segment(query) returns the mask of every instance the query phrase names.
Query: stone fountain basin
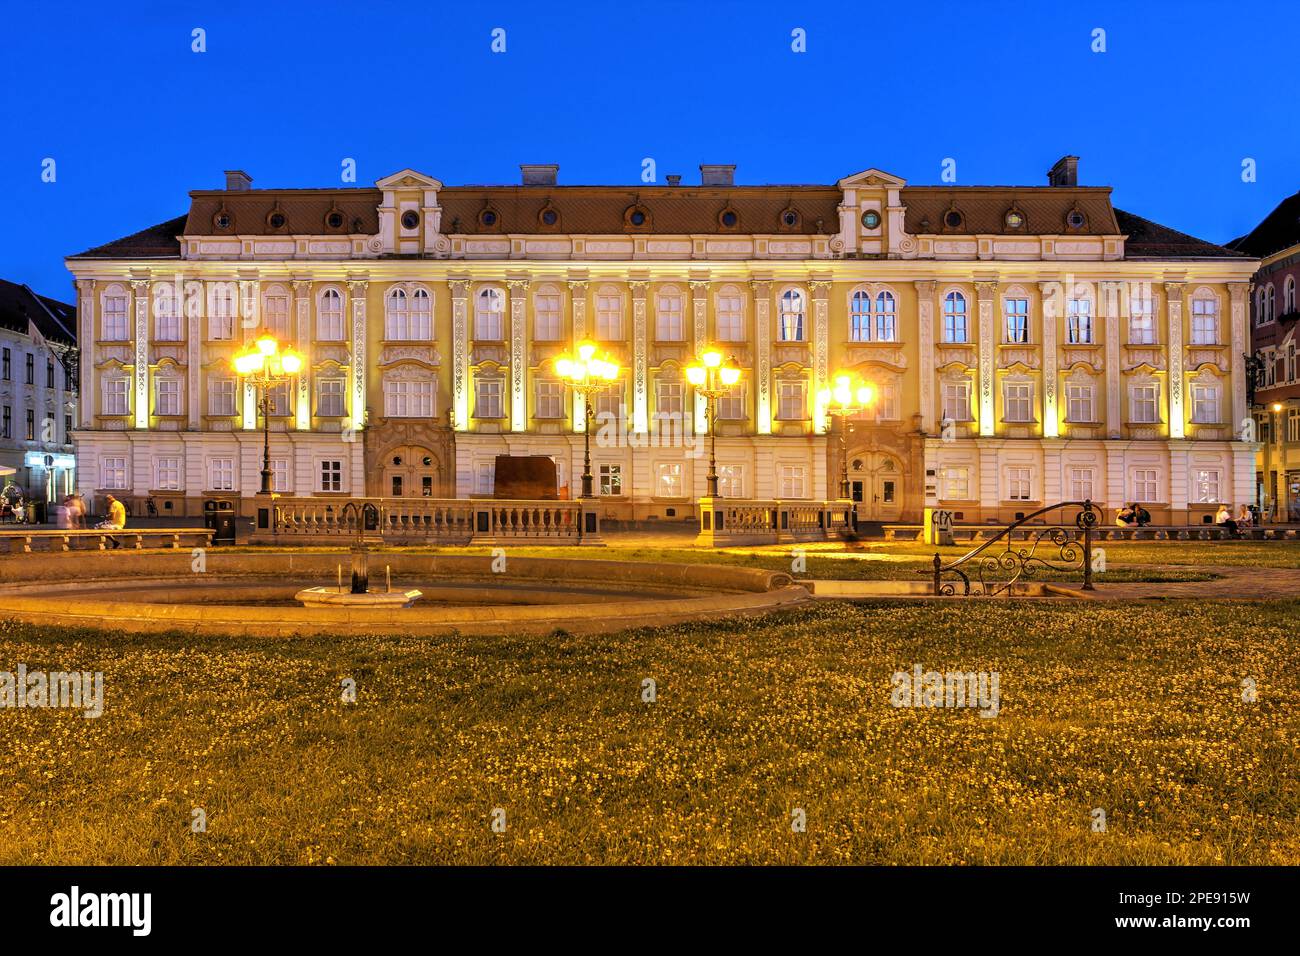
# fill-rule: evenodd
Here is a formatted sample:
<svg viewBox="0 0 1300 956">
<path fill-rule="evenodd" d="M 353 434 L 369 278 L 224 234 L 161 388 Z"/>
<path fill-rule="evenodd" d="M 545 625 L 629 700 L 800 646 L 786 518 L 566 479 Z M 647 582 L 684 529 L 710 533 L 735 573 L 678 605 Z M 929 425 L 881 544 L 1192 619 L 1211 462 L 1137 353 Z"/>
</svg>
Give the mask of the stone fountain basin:
<svg viewBox="0 0 1300 956">
<path fill-rule="evenodd" d="M 295 600 L 305 606 L 339 606 L 363 608 L 410 608 L 423 595 L 423 591 L 417 589 L 358 593 L 352 593 L 349 589 L 334 587 L 312 587 L 298 591 L 294 596 Z"/>
<path fill-rule="evenodd" d="M 662 564 L 601 559 L 511 557 L 502 571 L 491 556 L 410 552 L 371 553 L 372 563 L 390 566 L 397 600 L 415 588 L 424 594 L 413 606 L 352 606 L 332 602 L 300 607 L 294 596 L 314 586 L 337 595 L 338 553 L 294 551 L 225 552 L 210 548 L 198 563 L 189 551 L 74 552 L 0 558 L 0 616 L 38 623 L 132 631 L 182 631 L 198 634 L 243 634 L 267 636 L 376 634 L 545 634 L 560 628 L 575 633 L 598 633 L 645 625 L 660 625 L 765 613 L 810 602 L 809 591 L 781 572 L 722 565 Z"/>
</svg>

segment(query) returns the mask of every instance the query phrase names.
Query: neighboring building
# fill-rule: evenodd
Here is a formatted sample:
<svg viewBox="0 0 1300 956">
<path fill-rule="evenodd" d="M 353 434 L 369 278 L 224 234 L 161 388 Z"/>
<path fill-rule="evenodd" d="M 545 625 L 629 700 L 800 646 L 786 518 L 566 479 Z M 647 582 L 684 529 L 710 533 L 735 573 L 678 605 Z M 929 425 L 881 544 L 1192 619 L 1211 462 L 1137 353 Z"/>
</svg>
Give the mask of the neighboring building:
<svg viewBox="0 0 1300 956">
<path fill-rule="evenodd" d="M 1251 335 L 1251 352 L 1258 362 L 1254 394 L 1254 412 L 1261 449 L 1257 459 L 1258 504 L 1273 520 L 1300 521 L 1300 372 L 1297 368 L 1298 329 L 1300 325 L 1300 313 L 1297 309 L 1297 286 L 1300 282 L 1300 192 L 1283 200 L 1253 231 L 1228 245 L 1261 261 L 1253 280 Z"/>
<path fill-rule="evenodd" d="M 84 492 L 158 498 L 161 510 L 197 512 L 204 498 L 251 496 L 258 487 L 262 448 L 255 403 L 230 373 L 229 356 L 258 326 L 267 325 L 307 354 L 308 374 L 276 396 L 271 449 L 276 490 L 285 495 L 490 495 L 497 454 L 553 456 L 562 488 L 574 490 L 582 467 L 582 411 L 555 375 L 553 361 L 577 340 L 593 337 L 624 370 L 596 410 L 626 414 L 622 435 L 593 441 L 593 471 L 609 517 L 687 518 L 705 489 L 708 456 L 682 449 L 681 430 L 704 431 L 704 412 L 682 370 L 704 344 L 716 344 L 744 368 L 741 384 L 720 409 L 718 456 L 724 497 L 834 498 L 840 459 L 818 393 L 843 369 L 874 384 L 880 401 L 855 421 L 847 452 L 862 519 L 917 520 L 924 505 L 944 505 L 967 521 L 1001 521 L 1063 499 L 1145 503 L 1158 522 L 1200 521 L 1217 503 L 1253 500 L 1255 446 L 1239 439 L 1246 406 L 1247 291 L 1256 260 L 1112 208 L 1109 188 L 1077 186 L 1074 156 L 1055 165 L 1045 187 L 919 186 L 872 168 L 829 185 L 735 186 L 731 166 L 701 166 L 702 185 L 558 186 L 555 166 L 524 166 L 521 186 L 447 186 L 409 168 L 379 181 L 376 188 L 253 190 L 245 173 L 227 173 L 226 190 L 192 191 L 188 214 L 68 259 L 78 289 L 82 338 L 93 353 L 83 364 L 79 483 Z"/>
<path fill-rule="evenodd" d="M 73 306 L 36 294 L 27 286 L 0 280 L 0 464 L 14 469 L 14 475 L 0 480 L 0 484 L 12 480 L 29 499 L 57 500 L 75 489 L 72 435 L 77 409 L 77 374 L 76 313 Z"/>
</svg>

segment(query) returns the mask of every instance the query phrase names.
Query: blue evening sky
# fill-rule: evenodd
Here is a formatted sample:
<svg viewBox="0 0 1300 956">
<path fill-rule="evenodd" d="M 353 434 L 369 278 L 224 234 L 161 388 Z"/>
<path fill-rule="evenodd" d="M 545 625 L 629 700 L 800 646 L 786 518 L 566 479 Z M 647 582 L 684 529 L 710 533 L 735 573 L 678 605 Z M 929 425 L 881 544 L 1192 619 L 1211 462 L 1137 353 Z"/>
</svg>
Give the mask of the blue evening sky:
<svg viewBox="0 0 1300 956">
<path fill-rule="evenodd" d="M 1295 72 L 1300 5 L 1294 2 L 793 2 L 400 2 L 393 0 L 290 2 L 23 3 L 7 0 L 0 72 L 0 188 L 7 220 L 0 229 L 0 275 L 61 299 L 72 296 L 62 257 L 186 212 L 188 189 L 221 188 L 224 168 L 243 168 L 259 187 L 338 186 L 342 159 L 355 158 L 360 186 L 409 165 L 449 183 L 517 183 L 520 162 L 558 162 L 561 183 L 634 183 L 645 157 L 694 184 L 699 162 L 736 163 L 738 184 L 825 182 L 874 165 L 916 184 L 939 183 L 943 159 L 956 159 L 958 184 L 1043 184 L 1047 168 L 1064 153 L 1079 154 L 1081 184 L 1113 185 L 1116 206 L 1219 243 L 1246 232 L 1282 198 L 1300 188 L 1300 124 Z M 191 53 L 191 29 L 206 29 L 207 53 Z M 1257 183 L 1241 182 L 1244 158 L 1257 161 Z M 791 52 L 793 29 L 806 30 L 807 53 Z M 491 31 L 506 30 L 506 53 L 491 52 Z M 1106 53 L 1091 52 L 1095 28 L 1106 30 Z M 41 182 L 44 159 L 56 160 L 56 182 Z"/>
</svg>

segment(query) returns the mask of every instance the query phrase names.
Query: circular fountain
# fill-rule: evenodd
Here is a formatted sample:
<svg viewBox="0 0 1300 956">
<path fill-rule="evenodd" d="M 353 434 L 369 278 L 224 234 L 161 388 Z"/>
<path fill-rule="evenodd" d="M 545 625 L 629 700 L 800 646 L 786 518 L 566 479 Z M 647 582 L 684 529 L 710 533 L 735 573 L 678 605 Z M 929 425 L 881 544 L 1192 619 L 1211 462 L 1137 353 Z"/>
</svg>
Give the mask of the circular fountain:
<svg viewBox="0 0 1300 956">
<path fill-rule="evenodd" d="M 357 541 L 351 548 L 351 572 L 350 589 L 344 590 L 340 564 L 337 587 L 314 586 L 298 591 L 294 599 L 307 607 L 330 606 L 389 609 L 394 608 L 410 608 L 423 594 L 417 589 L 393 591 L 391 584 L 391 567 L 386 567 L 386 590 L 373 592 L 369 588 L 368 548 L 365 536 L 366 528 L 378 528 L 379 511 L 371 502 L 360 506 L 350 501 L 342 508 L 342 515 L 346 520 L 351 510 L 356 515 Z"/>
</svg>

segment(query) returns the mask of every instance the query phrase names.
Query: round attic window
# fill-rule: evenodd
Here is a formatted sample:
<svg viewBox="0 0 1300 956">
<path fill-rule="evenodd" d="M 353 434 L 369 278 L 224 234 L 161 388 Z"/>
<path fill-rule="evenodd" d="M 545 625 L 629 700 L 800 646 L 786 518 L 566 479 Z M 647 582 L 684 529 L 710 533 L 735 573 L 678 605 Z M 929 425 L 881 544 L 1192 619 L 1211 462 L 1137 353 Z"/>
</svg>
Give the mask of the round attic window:
<svg viewBox="0 0 1300 956">
<path fill-rule="evenodd" d="M 1086 224 L 1086 218 L 1081 212 L 1074 210 L 1067 215 L 1067 223 L 1071 229 L 1082 229 Z"/>
<path fill-rule="evenodd" d="M 947 227 L 952 229 L 956 229 L 961 227 L 963 223 L 963 216 L 959 211 L 951 210 L 944 215 L 944 222 Z"/>
<path fill-rule="evenodd" d="M 867 210 L 862 215 L 861 220 L 864 227 L 868 229 L 875 229 L 879 227 L 881 223 L 881 218 L 879 212 L 875 210 Z"/>
<path fill-rule="evenodd" d="M 554 226 L 558 221 L 558 215 L 554 209 L 545 209 L 542 214 L 542 222 L 548 226 Z"/>
<path fill-rule="evenodd" d="M 284 227 L 285 223 L 285 216 L 281 213 L 277 212 L 271 214 L 268 220 L 270 227 L 274 229 L 280 229 Z"/>
<path fill-rule="evenodd" d="M 724 227 L 729 228 L 734 228 L 738 222 L 738 216 L 733 210 L 726 210 L 721 217 L 721 222 Z"/>
<path fill-rule="evenodd" d="M 230 228 L 231 222 L 230 217 L 224 213 L 216 215 L 215 222 L 216 227 L 220 229 L 226 229 Z"/>
<path fill-rule="evenodd" d="M 337 229 L 342 228 L 344 221 L 343 215 L 340 212 L 334 211 L 328 214 L 326 218 L 326 224 L 329 229 Z"/>
<path fill-rule="evenodd" d="M 1014 210 L 1008 212 L 1005 217 L 1005 223 L 1008 229 L 1018 229 L 1024 226 L 1024 218 L 1022 214 Z"/>
<path fill-rule="evenodd" d="M 497 221 L 497 214 L 491 209 L 482 211 L 479 218 L 480 224 L 485 227 L 492 227 L 496 225 Z"/>
<path fill-rule="evenodd" d="M 646 220 L 644 212 L 637 210 L 630 214 L 629 220 L 633 226 L 640 226 L 644 224 Z"/>
<path fill-rule="evenodd" d="M 784 212 L 782 216 L 782 221 L 785 226 L 792 228 L 798 225 L 798 214 L 792 210 Z"/>
<path fill-rule="evenodd" d="M 409 230 L 417 228 L 420 220 L 419 213 L 413 210 L 406 210 L 401 217 L 401 224 L 403 228 Z"/>
</svg>

